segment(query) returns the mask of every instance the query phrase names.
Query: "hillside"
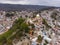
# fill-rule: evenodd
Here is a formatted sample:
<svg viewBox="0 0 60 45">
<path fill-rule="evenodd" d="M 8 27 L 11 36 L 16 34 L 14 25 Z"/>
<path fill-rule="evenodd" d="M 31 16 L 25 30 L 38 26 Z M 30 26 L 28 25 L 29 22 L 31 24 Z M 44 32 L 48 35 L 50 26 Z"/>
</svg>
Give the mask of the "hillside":
<svg viewBox="0 0 60 45">
<path fill-rule="evenodd" d="M 34 5 L 25 5 L 13 4 L 0 4 L 0 10 L 10 11 L 13 10 L 21 11 L 22 10 L 28 10 L 32 11 L 35 10 L 39 10 L 47 8 L 52 8 L 48 6 L 44 6 Z"/>
</svg>

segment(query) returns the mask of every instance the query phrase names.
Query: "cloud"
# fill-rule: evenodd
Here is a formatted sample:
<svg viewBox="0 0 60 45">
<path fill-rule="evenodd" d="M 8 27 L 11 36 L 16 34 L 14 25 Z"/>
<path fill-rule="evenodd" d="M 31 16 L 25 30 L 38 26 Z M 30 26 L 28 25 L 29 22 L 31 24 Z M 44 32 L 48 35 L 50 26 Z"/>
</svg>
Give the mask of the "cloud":
<svg viewBox="0 0 60 45">
<path fill-rule="evenodd" d="M 60 0 L 1 0 L 0 3 L 4 3 L 17 4 L 28 4 L 37 5 L 41 5 L 54 6 L 60 6 Z"/>
<path fill-rule="evenodd" d="M 28 4 L 28 1 L 26 0 L 4 0 L 0 1 L 0 3 L 4 3 L 15 4 Z"/>
<path fill-rule="evenodd" d="M 26 1 L 24 0 L 5 0 L 8 1 L 15 1 L 13 2 L 20 1 Z"/>
</svg>

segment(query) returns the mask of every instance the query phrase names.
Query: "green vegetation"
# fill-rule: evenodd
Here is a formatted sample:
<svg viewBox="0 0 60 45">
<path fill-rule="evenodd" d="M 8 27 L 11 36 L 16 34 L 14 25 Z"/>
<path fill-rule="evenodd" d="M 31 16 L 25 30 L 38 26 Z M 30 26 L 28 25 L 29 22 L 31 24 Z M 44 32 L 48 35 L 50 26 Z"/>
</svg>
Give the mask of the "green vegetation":
<svg viewBox="0 0 60 45">
<path fill-rule="evenodd" d="M 29 16 L 25 15 L 26 18 Z"/>
<path fill-rule="evenodd" d="M 8 45 L 12 45 L 12 41 L 14 38 L 19 39 L 21 38 L 19 37 L 22 37 L 25 33 L 29 33 L 29 28 L 25 21 L 25 19 L 20 18 L 14 22 L 12 27 L 6 32 L 4 34 L 0 35 L 0 45 L 3 45 L 5 43 Z"/>
<path fill-rule="evenodd" d="M 42 35 L 39 35 L 37 40 L 40 44 L 41 43 L 43 39 L 44 38 L 40 36 Z"/>
<path fill-rule="evenodd" d="M 12 40 L 10 39 L 8 40 L 7 41 L 7 45 L 13 45 L 12 42 Z"/>
<path fill-rule="evenodd" d="M 49 26 L 45 19 L 43 19 L 43 23 L 46 27 L 47 28 L 51 28 L 50 24 Z"/>
<path fill-rule="evenodd" d="M 44 45 L 47 45 L 48 43 L 46 39 Z"/>
<path fill-rule="evenodd" d="M 11 17 L 14 16 L 14 13 L 10 12 L 7 12 L 5 16 L 7 17 Z"/>
<path fill-rule="evenodd" d="M 45 40 L 45 43 L 48 44 L 47 40 Z"/>
<path fill-rule="evenodd" d="M 55 19 L 56 21 L 56 17 L 58 12 L 53 12 L 51 16 L 51 18 Z"/>
<path fill-rule="evenodd" d="M 47 45 L 45 42 L 44 45 Z"/>
<path fill-rule="evenodd" d="M 33 27 L 31 28 L 35 28 L 34 24 L 29 24 Z"/>
</svg>

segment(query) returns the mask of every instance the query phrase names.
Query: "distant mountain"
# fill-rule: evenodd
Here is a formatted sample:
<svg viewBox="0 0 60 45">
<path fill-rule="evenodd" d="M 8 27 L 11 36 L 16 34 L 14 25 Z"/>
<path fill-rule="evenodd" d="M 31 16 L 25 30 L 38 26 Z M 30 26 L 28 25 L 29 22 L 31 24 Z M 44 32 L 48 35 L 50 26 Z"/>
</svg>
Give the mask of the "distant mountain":
<svg viewBox="0 0 60 45">
<path fill-rule="evenodd" d="M 10 11 L 13 10 L 14 11 L 15 10 L 19 11 L 24 10 L 30 10 L 31 11 L 36 10 L 40 10 L 46 8 L 52 8 L 48 6 L 44 6 L 34 5 L 25 5 L 13 4 L 0 4 L 0 10 Z"/>
</svg>

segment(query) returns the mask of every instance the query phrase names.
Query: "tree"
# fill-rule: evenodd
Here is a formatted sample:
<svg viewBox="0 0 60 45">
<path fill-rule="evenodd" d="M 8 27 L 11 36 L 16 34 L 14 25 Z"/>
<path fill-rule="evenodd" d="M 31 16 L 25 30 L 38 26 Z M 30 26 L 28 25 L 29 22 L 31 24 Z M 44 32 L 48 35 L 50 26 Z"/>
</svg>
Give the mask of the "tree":
<svg viewBox="0 0 60 45">
<path fill-rule="evenodd" d="M 37 15 L 33 15 L 33 18 L 37 17 L 35 16 Z"/>
<path fill-rule="evenodd" d="M 8 14 L 7 12 L 5 16 L 7 17 L 11 17 L 15 15 L 14 14 L 9 12 Z"/>
<path fill-rule="evenodd" d="M 43 23 L 47 28 L 51 28 L 50 24 L 49 26 L 45 19 L 43 19 Z"/>
<path fill-rule="evenodd" d="M 1 41 L 3 44 L 7 42 L 7 39 L 4 37 L 2 37 Z"/>
<path fill-rule="evenodd" d="M 56 21 L 56 17 L 58 12 L 57 13 L 56 11 L 52 13 L 51 18 L 55 19 Z"/>
<path fill-rule="evenodd" d="M 45 40 L 45 43 L 48 44 L 47 40 Z"/>
<path fill-rule="evenodd" d="M 22 18 L 22 16 L 19 17 Z"/>
<path fill-rule="evenodd" d="M 0 35 L 0 44 L 1 44 L 5 43 L 6 41 L 7 45 L 13 45 L 12 42 L 12 41 L 14 38 L 18 38 L 18 39 L 23 36 L 23 32 L 25 35 L 25 33 L 29 33 L 29 26 L 30 25 L 26 24 L 25 19 L 21 18 L 20 18 L 15 21 L 10 29 L 2 35 Z M 6 40 L 7 38 L 7 42 Z M 1 43 L 1 42 L 2 42 L 3 43 Z"/>
<path fill-rule="evenodd" d="M 21 26 L 21 30 L 24 31 L 26 32 L 24 33 L 29 33 L 29 28 L 27 24 L 26 23 L 22 23 Z"/>
<path fill-rule="evenodd" d="M 46 39 L 44 45 L 47 45 L 48 43 Z"/>
<path fill-rule="evenodd" d="M 26 18 L 29 16 L 25 15 Z"/>
<path fill-rule="evenodd" d="M 13 44 L 11 39 L 8 39 L 7 41 L 7 45 L 13 45 Z"/>
<path fill-rule="evenodd" d="M 45 42 L 44 45 L 47 45 Z"/>
<path fill-rule="evenodd" d="M 32 28 L 35 28 L 34 24 L 31 24 Z"/>
<path fill-rule="evenodd" d="M 44 38 L 40 36 L 42 35 L 39 35 L 37 40 L 40 44 L 41 43 L 43 39 Z"/>
</svg>

